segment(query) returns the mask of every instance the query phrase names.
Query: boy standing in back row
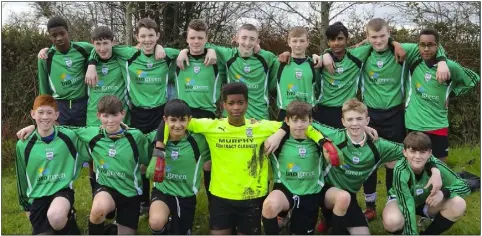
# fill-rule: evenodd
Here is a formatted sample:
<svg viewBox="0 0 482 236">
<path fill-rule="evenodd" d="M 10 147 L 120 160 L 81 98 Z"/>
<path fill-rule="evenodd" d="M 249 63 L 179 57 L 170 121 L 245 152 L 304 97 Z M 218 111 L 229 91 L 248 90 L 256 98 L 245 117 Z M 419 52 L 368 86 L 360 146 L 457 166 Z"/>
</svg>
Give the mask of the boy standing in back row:
<svg viewBox="0 0 482 236">
<path fill-rule="evenodd" d="M 62 125 L 82 126 L 86 126 L 87 99 L 86 86 L 84 82 L 84 76 L 86 71 L 87 61 L 90 53 L 93 48 L 92 44 L 81 42 L 74 42 L 70 41 L 67 22 L 63 19 L 59 17 L 51 17 L 47 24 L 47 30 L 50 36 L 53 46 L 48 49 L 46 56 L 38 59 L 38 76 L 39 90 L 40 94 L 48 94 L 53 96 L 57 102 L 60 114 L 57 121 Z"/>
</svg>

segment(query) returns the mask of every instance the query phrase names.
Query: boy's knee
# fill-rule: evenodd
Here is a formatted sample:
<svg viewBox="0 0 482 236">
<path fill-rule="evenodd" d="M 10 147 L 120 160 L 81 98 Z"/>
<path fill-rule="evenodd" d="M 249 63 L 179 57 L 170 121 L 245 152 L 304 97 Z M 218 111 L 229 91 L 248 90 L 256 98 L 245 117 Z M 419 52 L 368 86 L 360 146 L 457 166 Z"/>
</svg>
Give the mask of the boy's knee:
<svg viewBox="0 0 482 236">
<path fill-rule="evenodd" d="M 106 214 L 105 210 L 102 206 L 98 205 L 93 205 L 90 213 L 89 218 L 90 222 L 91 222 L 95 224 L 99 224 L 103 222 L 105 218 Z"/>
<path fill-rule="evenodd" d="M 351 201 L 351 197 L 349 193 L 345 191 L 340 191 L 337 195 L 335 201 L 335 207 L 339 209 L 347 210 L 349 206 Z"/>
<path fill-rule="evenodd" d="M 64 228 L 68 220 L 68 217 L 62 212 L 57 211 L 53 210 L 49 210 L 47 213 L 47 217 L 50 224 L 54 230 L 60 230 Z"/>
<path fill-rule="evenodd" d="M 388 232 L 395 232 L 403 228 L 404 221 L 399 215 L 387 213 L 384 212 L 383 217 L 383 223 L 384 229 Z"/>
<path fill-rule="evenodd" d="M 464 199 L 458 196 L 456 197 L 455 197 L 450 200 L 451 202 L 449 205 L 449 206 L 455 217 L 460 217 L 464 215 L 466 208 L 466 203 Z"/>
<path fill-rule="evenodd" d="M 266 219 L 271 219 L 277 216 L 278 212 L 277 211 L 277 207 L 276 203 L 272 200 L 270 199 L 266 199 L 263 203 L 262 213 L 263 217 L 268 218 Z"/>
<path fill-rule="evenodd" d="M 169 219 L 159 214 L 150 214 L 149 217 L 149 226 L 152 231 L 159 231 L 163 230 L 168 220 Z"/>
</svg>

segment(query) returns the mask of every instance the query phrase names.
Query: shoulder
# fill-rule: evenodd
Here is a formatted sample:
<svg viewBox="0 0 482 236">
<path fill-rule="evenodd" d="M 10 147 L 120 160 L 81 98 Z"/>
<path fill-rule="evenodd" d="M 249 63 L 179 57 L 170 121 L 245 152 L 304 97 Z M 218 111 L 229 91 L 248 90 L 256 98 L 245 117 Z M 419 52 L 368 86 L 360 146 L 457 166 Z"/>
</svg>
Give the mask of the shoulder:
<svg viewBox="0 0 482 236">
<path fill-rule="evenodd" d="M 128 133 L 132 135 L 133 137 L 138 138 L 145 138 L 145 136 L 139 129 L 133 128 L 129 128 L 125 131 Z"/>
<path fill-rule="evenodd" d="M 94 46 L 93 45 L 87 42 L 72 42 L 73 45 L 79 46 L 85 49 L 90 49 Z"/>
<path fill-rule="evenodd" d="M 61 127 L 57 127 L 58 134 L 59 133 L 61 133 L 67 136 L 72 140 L 75 140 L 77 137 L 76 133 L 72 130 L 67 128 Z"/>
</svg>

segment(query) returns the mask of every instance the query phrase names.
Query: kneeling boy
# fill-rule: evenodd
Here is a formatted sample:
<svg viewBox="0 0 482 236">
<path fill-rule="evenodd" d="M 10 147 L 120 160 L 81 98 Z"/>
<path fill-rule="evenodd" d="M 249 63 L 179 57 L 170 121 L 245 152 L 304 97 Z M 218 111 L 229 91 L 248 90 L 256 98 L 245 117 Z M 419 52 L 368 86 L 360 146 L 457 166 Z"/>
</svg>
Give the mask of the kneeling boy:
<svg viewBox="0 0 482 236">
<path fill-rule="evenodd" d="M 436 165 L 440 171 L 443 182 L 442 189 L 437 191 L 435 195 L 429 196 L 430 190 L 424 189 L 432 172 L 427 167 L 427 161 L 432 153 L 432 146 L 430 138 L 425 134 L 421 132 L 410 132 L 404 140 L 404 146 L 403 153 L 405 158 L 398 161 L 394 169 L 394 177 L 393 186 L 390 191 L 390 198 L 383 212 L 383 222 L 385 231 L 396 234 L 418 234 L 416 218 L 416 214 L 427 217 L 434 218 L 433 222 L 429 225 L 425 231 L 420 232 L 420 234 L 433 235 L 439 235 L 447 230 L 459 219 L 463 216 L 466 208 L 466 201 L 462 198 L 470 194 L 470 188 L 464 180 L 442 162 L 438 160 L 435 160 Z"/>
</svg>

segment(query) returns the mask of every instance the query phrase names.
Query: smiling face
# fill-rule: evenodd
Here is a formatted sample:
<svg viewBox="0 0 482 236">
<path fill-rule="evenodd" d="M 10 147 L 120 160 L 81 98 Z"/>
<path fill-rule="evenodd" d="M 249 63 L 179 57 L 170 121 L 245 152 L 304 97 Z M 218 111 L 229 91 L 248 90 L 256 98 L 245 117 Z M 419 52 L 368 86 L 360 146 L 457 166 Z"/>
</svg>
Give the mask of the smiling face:
<svg viewBox="0 0 482 236">
<path fill-rule="evenodd" d="M 258 32 L 253 30 L 242 29 L 238 32 L 237 39 L 239 53 L 243 55 L 247 55 L 252 53 L 254 48 L 259 42 L 258 36 Z"/>
<path fill-rule="evenodd" d="M 419 40 L 419 51 L 422 57 L 422 59 L 426 61 L 434 59 L 436 56 L 438 44 L 434 35 L 426 34 L 421 34 Z"/>
<path fill-rule="evenodd" d="M 100 39 L 102 40 L 94 40 L 93 43 L 96 53 L 100 56 L 101 59 L 106 60 L 110 59 L 112 56 L 112 48 L 113 44 L 112 40 L 104 39 Z"/>
<path fill-rule="evenodd" d="M 175 140 L 180 140 L 186 133 L 186 129 L 191 119 L 192 118 L 187 116 L 179 117 L 175 117 L 171 116 L 165 117 L 163 118 L 167 126 L 169 131 L 170 139 Z"/>
<path fill-rule="evenodd" d="M 105 128 L 106 132 L 109 133 L 114 133 L 119 132 L 121 128 L 120 125 L 123 119 L 124 119 L 125 113 L 124 111 L 115 114 L 103 113 L 99 113 L 98 111 L 97 116 L 98 118 L 101 122 L 103 128 Z"/>
<path fill-rule="evenodd" d="M 406 148 L 408 149 L 403 149 L 403 153 L 412 169 L 414 172 L 418 172 L 419 173 L 424 170 L 425 164 L 426 164 L 428 159 L 431 155 L 432 154 L 432 150 L 428 149 L 429 150 L 415 150 L 411 148 Z"/>
<path fill-rule="evenodd" d="M 54 126 L 55 122 L 59 116 L 59 112 L 54 109 L 53 107 L 45 105 L 41 106 L 40 106 L 36 109 L 31 111 L 31 116 L 35 121 L 37 125 L 37 128 L 40 132 L 45 133 L 49 133 L 53 128 L 53 124 Z"/>
<path fill-rule="evenodd" d="M 141 46 L 145 54 L 151 54 L 153 53 L 160 35 L 159 33 L 156 33 L 155 29 L 152 28 L 140 27 L 136 36 L 136 38 L 138 42 Z"/>
<path fill-rule="evenodd" d="M 347 131 L 353 139 L 354 138 L 360 137 L 364 134 L 365 130 L 365 128 L 368 124 L 369 122 L 369 118 L 366 113 L 361 113 L 357 111 L 353 110 L 349 110 L 344 112 L 343 111 L 343 116 L 342 121 L 343 125 L 347 130 Z"/>
<path fill-rule="evenodd" d="M 347 41 L 347 39 L 342 31 L 340 31 L 338 35 L 333 39 L 328 39 L 328 44 L 333 53 L 337 54 L 343 52 L 345 49 Z"/>
<path fill-rule="evenodd" d="M 306 50 L 309 44 L 309 42 L 306 34 L 305 34 L 298 37 L 291 37 L 289 38 L 289 42 L 288 44 L 291 49 L 292 55 L 294 57 L 304 57 L 306 52 Z"/>
</svg>

